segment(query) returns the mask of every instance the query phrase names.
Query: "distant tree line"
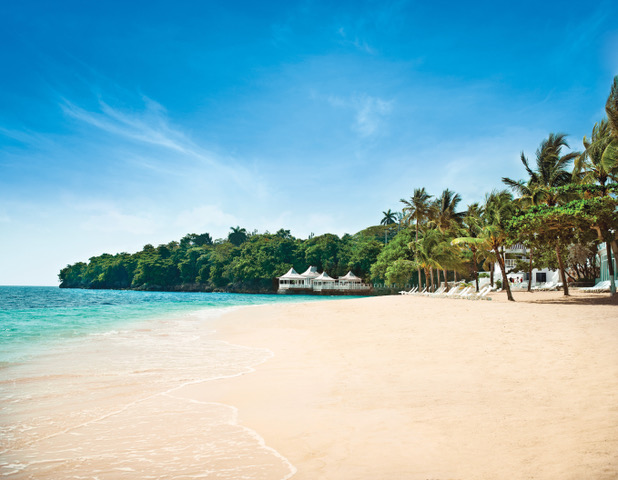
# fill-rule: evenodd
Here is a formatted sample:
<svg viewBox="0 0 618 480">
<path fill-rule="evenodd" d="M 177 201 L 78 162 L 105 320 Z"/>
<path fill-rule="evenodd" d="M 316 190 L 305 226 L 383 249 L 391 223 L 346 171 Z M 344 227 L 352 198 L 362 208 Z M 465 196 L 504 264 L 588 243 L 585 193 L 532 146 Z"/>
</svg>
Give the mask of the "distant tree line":
<svg viewBox="0 0 618 480">
<path fill-rule="evenodd" d="M 382 227 L 340 237 L 333 234 L 314 236 L 308 239 L 299 239 L 292 236 L 289 230 L 282 229 L 274 233 L 248 233 L 245 228 L 233 227 L 227 238 L 213 241 L 209 234 L 190 234 L 177 241 L 155 247 L 149 244 L 137 253 L 105 254 L 90 258 L 88 263 L 79 262 L 62 269 L 59 275 L 62 288 L 134 289 L 151 290 L 216 291 L 245 292 L 271 292 L 277 289 L 273 279 L 284 274 L 292 267 L 302 272 L 311 265 L 328 272 L 332 276 L 345 275 L 349 270 L 368 280 L 371 266 L 375 261 L 383 246 L 381 242 L 383 235 Z"/>
</svg>

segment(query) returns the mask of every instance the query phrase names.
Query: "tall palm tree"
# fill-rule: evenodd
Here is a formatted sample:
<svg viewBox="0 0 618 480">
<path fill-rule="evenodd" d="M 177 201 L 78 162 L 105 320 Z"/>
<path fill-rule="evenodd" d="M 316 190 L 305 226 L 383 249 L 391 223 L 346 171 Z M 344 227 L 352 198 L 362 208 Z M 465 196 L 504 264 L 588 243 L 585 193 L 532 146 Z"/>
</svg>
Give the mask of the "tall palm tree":
<svg viewBox="0 0 618 480">
<path fill-rule="evenodd" d="M 584 136 L 583 143 L 585 149 L 575 160 L 573 175 L 574 180 L 586 184 L 599 184 L 602 188 L 602 196 L 608 193 L 606 188 L 608 181 L 618 181 L 618 140 L 612 137 L 610 126 L 608 121 L 605 119 L 600 122 L 595 124 L 590 138 Z"/>
<path fill-rule="evenodd" d="M 462 236 L 455 238 L 452 242 L 453 245 L 466 245 L 468 249 L 472 254 L 472 260 L 473 276 L 475 280 L 476 292 L 479 292 L 478 265 L 479 245 L 474 239 L 478 238 L 483 226 L 483 220 L 482 216 L 483 212 L 483 208 L 477 203 L 469 204 L 467 209 L 464 213 L 462 229 L 461 230 Z"/>
<path fill-rule="evenodd" d="M 415 240 L 418 244 L 420 225 L 427 220 L 431 211 L 430 199 L 433 197 L 427 193 L 424 187 L 414 189 L 414 194 L 409 200 L 401 199 L 400 202 L 404 204 L 403 213 L 409 224 L 414 220 L 415 226 Z M 419 288 L 421 283 L 421 267 L 419 266 L 417 271 L 418 276 Z M 418 259 L 416 259 L 417 263 L 418 265 Z"/>
<path fill-rule="evenodd" d="M 536 169 L 531 169 L 528 161 L 522 151 L 521 160 L 529 176 L 528 182 L 516 181 L 506 177 L 501 180 L 518 193 L 523 193 L 527 188 L 532 204 L 537 205 L 543 203 L 549 206 L 554 206 L 568 199 L 568 194 L 557 191 L 555 187 L 565 186 L 571 182 L 572 176 L 570 165 L 580 154 L 579 152 L 572 152 L 562 155 L 562 148 L 569 148 L 566 138 L 566 134 L 558 134 L 550 133 L 549 137 L 543 140 L 536 152 Z M 558 240 L 556 246 L 556 254 L 559 265 L 564 294 L 569 295 L 564 264 L 561 254 Z"/>
<path fill-rule="evenodd" d="M 385 211 L 382 212 L 384 216 L 380 223 L 382 225 L 390 225 L 396 223 L 397 218 L 397 214 L 389 209 L 388 211 L 384 212 Z"/>
<path fill-rule="evenodd" d="M 501 270 L 503 287 L 507 292 L 507 297 L 509 301 L 514 301 L 507 276 L 504 259 L 500 251 L 505 245 L 508 239 L 506 231 L 506 224 L 511 217 L 513 212 L 513 198 L 509 191 L 493 191 L 486 196 L 484 208 L 485 223 L 481 229 L 477 240 L 476 241 L 479 245 L 494 252 L 497 261 Z"/>
<path fill-rule="evenodd" d="M 597 184 L 601 186 L 600 196 L 607 196 L 609 192 L 607 182 L 612 181 L 618 181 L 618 138 L 613 138 L 609 121 L 603 120 L 595 125 L 590 138 L 584 137 L 583 142 L 585 149 L 580 156 L 576 159 L 573 174 L 574 180 L 586 184 Z M 608 271 L 610 275 L 610 290 L 613 295 L 616 291 L 616 286 L 614 280 L 614 267 L 612 257 L 612 245 L 607 234 L 609 230 L 608 225 L 604 228 L 599 225 L 598 235 L 600 240 L 605 242 L 607 257 Z"/>
<path fill-rule="evenodd" d="M 456 247 L 451 244 L 450 237 L 434 228 L 426 230 L 419 241 L 413 242 L 417 259 L 417 264 L 424 269 L 426 276 L 429 276 L 431 280 L 431 289 L 434 289 L 433 269 L 439 271 L 448 268 L 455 268 L 459 263 L 459 255 Z"/>
<path fill-rule="evenodd" d="M 436 198 L 432 205 L 432 215 L 431 224 L 438 228 L 443 233 L 454 233 L 459 227 L 465 212 L 456 212 L 456 209 L 461 200 L 460 195 L 446 188 L 442 193 L 440 197 Z M 447 290 L 448 290 L 447 272 L 443 268 L 443 273 Z"/>
<path fill-rule="evenodd" d="M 618 141 L 618 76 L 615 76 L 613 82 L 610 92 L 610 94 L 607 100 L 605 108 L 612 135 Z"/>
</svg>

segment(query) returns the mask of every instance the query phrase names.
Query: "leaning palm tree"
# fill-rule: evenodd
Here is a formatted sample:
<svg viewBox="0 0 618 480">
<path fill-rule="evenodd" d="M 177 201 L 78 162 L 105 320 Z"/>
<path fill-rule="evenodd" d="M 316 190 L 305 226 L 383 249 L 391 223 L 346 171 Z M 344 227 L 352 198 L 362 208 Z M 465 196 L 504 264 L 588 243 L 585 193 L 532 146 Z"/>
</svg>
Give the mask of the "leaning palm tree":
<svg viewBox="0 0 618 480">
<path fill-rule="evenodd" d="M 415 226 L 415 240 L 418 244 L 420 225 L 423 224 L 428 218 L 431 211 L 431 206 L 430 199 L 433 197 L 427 193 L 424 187 L 414 189 L 414 195 L 408 200 L 402 199 L 400 200 L 405 206 L 403 210 L 404 215 L 409 225 L 413 219 L 414 220 Z M 421 267 L 419 266 L 417 271 L 419 286 L 421 282 Z M 416 257 L 416 262 L 420 265 L 417 258 Z"/>
<path fill-rule="evenodd" d="M 505 184 L 518 193 L 522 194 L 525 188 L 529 193 L 532 205 L 544 204 L 551 206 L 555 206 L 567 200 L 569 195 L 554 188 L 564 186 L 571 182 L 572 176 L 570 165 L 580 154 L 579 152 L 572 152 L 562 155 L 562 148 L 569 148 L 566 138 L 566 134 L 557 134 L 551 133 L 548 138 L 543 140 L 536 152 L 536 169 L 531 168 L 527 159 L 522 152 L 521 160 L 529 176 L 528 182 L 516 181 L 506 177 L 502 179 Z M 560 269 L 561 278 L 565 295 L 569 295 L 565 271 L 560 249 L 559 242 L 556 242 L 556 254 Z"/>
</svg>

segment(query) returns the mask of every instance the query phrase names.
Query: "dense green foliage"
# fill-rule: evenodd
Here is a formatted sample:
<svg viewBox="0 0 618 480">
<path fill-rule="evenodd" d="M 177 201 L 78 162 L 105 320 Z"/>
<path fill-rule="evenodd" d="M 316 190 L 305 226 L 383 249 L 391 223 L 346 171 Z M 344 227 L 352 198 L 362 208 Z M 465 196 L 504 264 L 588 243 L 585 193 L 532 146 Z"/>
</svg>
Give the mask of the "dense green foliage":
<svg viewBox="0 0 618 480">
<path fill-rule="evenodd" d="M 227 239 L 213 242 L 209 234 L 190 234 L 177 241 L 155 247 L 147 245 L 139 252 L 133 254 L 123 253 L 115 255 L 105 254 L 90 258 L 88 264 L 80 262 L 62 269 L 59 275 L 61 287 L 76 288 L 179 290 L 259 292 L 270 292 L 274 290 L 274 279 L 293 267 L 302 271 L 312 264 L 332 275 L 343 276 L 350 270 L 362 278 L 369 280 L 370 269 L 384 246 L 377 238 L 383 238 L 382 227 L 375 231 L 362 232 L 354 236 L 346 235 L 342 238 L 330 233 L 304 240 L 294 238 L 289 231 L 283 229 L 274 234 L 248 234 L 245 229 L 237 227 L 232 229 Z"/>
</svg>

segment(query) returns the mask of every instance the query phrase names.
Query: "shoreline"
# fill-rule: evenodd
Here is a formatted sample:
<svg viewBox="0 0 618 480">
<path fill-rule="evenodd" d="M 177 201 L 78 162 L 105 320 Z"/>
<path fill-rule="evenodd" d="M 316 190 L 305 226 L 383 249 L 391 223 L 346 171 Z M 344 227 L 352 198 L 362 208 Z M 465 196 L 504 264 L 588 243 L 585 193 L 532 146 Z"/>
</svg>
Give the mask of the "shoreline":
<svg viewBox="0 0 618 480">
<path fill-rule="evenodd" d="M 618 317 L 615 300 L 607 296 L 575 293 L 565 300 L 561 292 L 515 293 L 517 303 L 508 302 L 496 293 L 492 302 L 405 296 L 375 297 L 289 305 L 269 305 L 228 313 L 215 321 L 217 338 L 240 345 L 270 349 L 275 355 L 250 373 L 237 378 L 219 381 L 185 392 L 195 398 L 205 397 L 239 408 L 239 424 L 250 428 L 299 470 L 293 479 L 337 478 L 344 479 L 393 477 L 410 479 L 577 478 L 609 479 L 618 477 L 618 409 L 618 354 L 614 348 L 618 339 Z"/>
</svg>

